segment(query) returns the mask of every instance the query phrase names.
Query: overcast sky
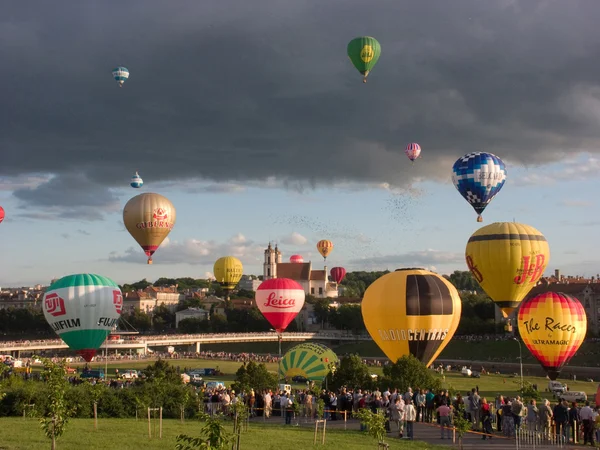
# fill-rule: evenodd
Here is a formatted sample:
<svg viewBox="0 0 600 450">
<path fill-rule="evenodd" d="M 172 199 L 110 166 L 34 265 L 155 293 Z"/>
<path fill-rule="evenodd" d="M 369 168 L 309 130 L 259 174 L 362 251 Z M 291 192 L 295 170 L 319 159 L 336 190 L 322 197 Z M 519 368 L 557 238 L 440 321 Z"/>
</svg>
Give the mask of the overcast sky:
<svg viewBox="0 0 600 450">
<path fill-rule="evenodd" d="M 76 272 L 97 272 L 124 282 L 168 276 L 204 277 L 218 257 L 231 253 L 243 259 L 247 273 L 262 273 L 262 252 L 269 240 L 279 242 L 286 256 L 297 251 L 319 264 L 314 244 L 323 237 L 335 241 L 330 263 L 354 270 L 384 269 L 417 264 L 443 272 L 466 269 L 463 256 L 466 240 L 478 227 L 474 213 L 449 182 L 453 161 L 471 151 L 489 151 L 501 157 L 509 167 L 506 185 L 484 214 L 485 223 L 515 219 L 536 227 L 548 237 L 552 253 L 550 266 L 590 275 L 600 271 L 596 230 L 600 220 L 597 201 L 600 140 L 600 2 L 593 0 L 426 0 L 354 1 L 194 1 L 64 2 L 6 2 L 0 9 L 1 102 L 0 139 L 0 202 L 8 216 L 0 226 L 0 287 L 49 282 L 49 278 Z M 169 197 L 177 207 L 178 222 L 149 268 L 141 251 L 122 226 L 121 211 L 128 198 L 140 192 L 128 187 L 128 180 L 137 169 L 146 183 L 141 192 L 158 192 Z M 382 55 L 365 85 L 345 54 L 347 42 L 358 35 L 374 35 L 382 45 Z M 408 142 L 420 142 L 424 157 L 411 165 L 402 150 Z M 126 66 L 132 75 L 120 90 L 110 73 L 117 65 Z"/>
</svg>

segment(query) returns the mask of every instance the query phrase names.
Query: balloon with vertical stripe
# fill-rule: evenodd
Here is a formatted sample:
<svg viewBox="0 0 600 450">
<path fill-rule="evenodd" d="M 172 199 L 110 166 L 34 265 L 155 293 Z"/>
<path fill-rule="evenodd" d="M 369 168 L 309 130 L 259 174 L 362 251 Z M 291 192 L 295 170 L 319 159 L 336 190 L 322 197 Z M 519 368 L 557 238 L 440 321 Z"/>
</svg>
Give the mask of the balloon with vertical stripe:
<svg viewBox="0 0 600 450">
<path fill-rule="evenodd" d="M 120 87 L 122 87 L 124 83 L 129 77 L 129 70 L 122 66 L 120 66 L 113 69 L 112 73 L 113 77 Z"/>
<path fill-rule="evenodd" d="M 421 152 L 421 146 L 417 143 L 410 143 L 406 146 L 405 151 L 405 153 L 408 158 L 413 162 L 420 156 Z"/>
<path fill-rule="evenodd" d="M 302 343 L 290 349 L 282 358 L 279 365 L 279 374 L 280 378 L 287 378 L 289 382 L 293 376 L 301 376 L 313 381 L 320 382 L 326 377 L 330 370 L 331 364 L 337 364 L 339 360 L 334 351 L 323 345 L 314 343 Z"/>
<path fill-rule="evenodd" d="M 316 246 L 319 253 L 324 257 L 325 261 L 327 257 L 332 251 L 334 246 L 332 242 L 329 240 L 320 240 Z"/>
</svg>

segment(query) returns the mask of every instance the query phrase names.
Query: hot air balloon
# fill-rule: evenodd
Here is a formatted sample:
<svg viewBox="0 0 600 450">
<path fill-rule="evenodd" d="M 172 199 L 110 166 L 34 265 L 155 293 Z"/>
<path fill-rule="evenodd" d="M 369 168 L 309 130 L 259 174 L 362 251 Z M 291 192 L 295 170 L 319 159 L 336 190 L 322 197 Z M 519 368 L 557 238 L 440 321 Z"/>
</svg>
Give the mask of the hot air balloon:
<svg viewBox="0 0 600 450">
<path fill-rule="evenodd" d="M 477 222 L 483 222 L 481 215 L 487 206 L 498 193 L 504 184 L 506 179 L 507 173 L 504 163 L 500 158 L 490 153 L 478 152 L 474 152 L 466 155 L 458 159 L 453 166 L 452 179 L 455 186 L 459 192 L 473 208 L 478 213 Z"/>
<path fill-rule="evenodd" d="M 64 277 L 53 283 L 45 294 L 43 301 L 43 310 L 45 318 L 52 328 L 70 348 L 72 348 L 89 363 L 112 329 L 116 326 L 122 312 L 123 300 L 121 290 L 115 282 L 103 276 L 92 274 L 77 274 Z"/>
<path fill-rule="evenodd" d="M 153 193 L 145 193 L 136 196 L 130 199 L 125 206 L 123 212 L 123 219 L 125 226 L 129 232 L 142 248 L 148 257 L 148 264 L 152 264 L 152 256 L 173 228 L 176 221 L 176 211 L 172 203 L 165 197 L 159 194 Z"/>
<path fill-rule="evenodd" d="M 350 41 L 347 47 L 347 52 L 351 61 L 356 68 L 363 76 L 363 83 L 367 83 L 367 78 L 370 72 L 377 62 L 381 53 L 381 47 L 379 42 L 375 38 L 367 36 L 361 36 Z"/>
<path fill-rule="evenodd" d="M 279 366 L 279 375 L 280 379 L 286 378 L 290 379 L 296 376 L 301 376 L 309 380 L 321 383 L 330 371 L 330 364 L 337 364 L 339 360 L 336 354 L 330 349 L 322 344 L 310 343 L 302 343 L 288 350 L 280 361 Z"/>
<path fill-rule="evenodd" d="M 124 83 L 129 77 L 129 72 L 127 68 L 120 66 L 114 69 L 113 68 L 112 74 L 114 78 L 117 82 L 120 88 L 121 87 L 122 87 Z"/>
<path fill-rule="evenodd" d="M 232 256 L 220 257 L 215 263 L 213 270 L 216 281 L 218 282 L 227 293 L 227 296 L 238 284 L 243 274 L 243 267 L 242 263 L 239 259 Z"/>
<path fill-rule="evenodd" d="M 295 254 L 295 255 L 290 256 L 290 260 L 289 258 L 290 263 L 303 263 L 304 261 L 302 256 L 300 255 Z"/>
<path fill-rule="evenodd" d="M 143 185 L 143 180 L 139 175 L 137 171 L 136 171 L 134 176 L 131 179 L 130 185 L 134 188 L 141 188 Z"/>
<path fill-rule="evenodd" d="M 519 305 L 522 300 L 537 283 L 544 273 L 550 257 L 549 247 L 545 237 L 536 229 L 528 225 L 511 222 L 498 222 L 483 227 L 478 230 L 470 237 L 466 247 L 465 256 L 467 265 L 472 274 L 482 288 L 501 310 L 506 319 Z"/>
<path fill-rule="evenodd" d="M 285 278 L 274 278 L 263 281 L 256 290 L 255 297 L 256 305 L 263 315 L 273 327 L 278 334 L 279 338 L 279 352 L 281 355 L 281 334 L 294 319 L 303 307 L 305 299 L 305 293 L 303 287 L 297 282 L 291 279 Z"/>
<path fill-rule="evenodd" d="M 321 240 L 316 245 L 317 249 L 319 252 L 324 258 L 325 261 L 327 257 L 332 251 L 334 246 L 332 242 L 328 240 Z"/>
<path fill-rule="evenodd" d="M 340 284 L 344 278 L 346 274 L 346 269 L 342 267 L 335 267 L 331 269 L 330 274 L 333 280 L 338 284 Z"/>
<path fill-rule="evenodd" d="M 406 146 L 405 151 L 405 153 L 408 158 L 413 162 L 418 158 L 419 158 L 421 152 L 421 148 L 419 144 L 417 143 L 410 143 Z"/>
<path fill-rule="evenodd" d="M 434 361 L 452 338 L 458 326 L 461 314 L 461 300 L 455 287 L 443 277 L 424 269 L 398 269 L 379 278 L 369 286 L 365 293 L 361 306 L 362 314 L 365 325 L 372 338 L 391 361 L 395 362 L 402 356 L 411 354 L 428 366 Z"/>
<path fill-rule="evenodd" d="M 587 331 L 587 319 L 584 307 L 576 298 L 560 292 L 546 292 L 523 301 L 519 309 L 518 319 L 519 331 L 521 338 L 534 357 L 539 361 L 551 380 L 556 380 L 562 367 L 573 357 L 583 342 Z"/>
<path fill-rule="evenodd" d="M 5 210 L 0 205 L 0 223 L 2 223 L 5 217 Z"/>
</svg>

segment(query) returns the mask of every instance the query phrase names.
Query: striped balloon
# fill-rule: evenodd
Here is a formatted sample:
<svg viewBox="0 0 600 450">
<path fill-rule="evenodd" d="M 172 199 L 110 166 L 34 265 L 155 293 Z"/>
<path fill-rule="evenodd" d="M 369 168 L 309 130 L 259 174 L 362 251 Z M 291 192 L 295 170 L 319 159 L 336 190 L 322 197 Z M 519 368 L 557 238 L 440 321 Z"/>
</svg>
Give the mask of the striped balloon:
<svg viewBox="0 0 600 450">
<path fill-rule="evenodd" d="M 288 378 L 288 382 L 292 377 L 300 376 L 313 381 L 320 382 L 329 374 L 331 364 L 336 364 L 339 360 L 336 354 L 330 349 L 322 344 L 310 343 L 302 343 L 290 349 L 282 358 L 279 365 L 279 374 L 280 378 Z"/>
<path fill-rule="evenodd" d="M 117 324 L 123 308 L 123 298 L 119 286 L 113 281 L 103 276 L 92 274 L 77 274 L 64 277 L 52 284 L 44 295 L 43 306 L 44 317 L 52 328 L 70 348 L 74 350 L 87 361 L 91 360 L 110 332 Z"/>
<path fill-rule="evenodd" d="M 326 260 L 327 256 L 330 254 L 333 249 L 334 246 L 332 242 L 328 240 L 322 240 L 317 243 L 316 247 L 319 252 L 324 258 Z"/>
<path fill-rule="evenodd" d="M 134 188 L 141 188 L 143 185 L 143 179 L 139 176 L 138 172 L 135 172 L 135 174 L 131 179 L 130 186 Z"/>
<path fill-rule="evenodd" d="M 408 158 L 412 161 L 414 162 L 417 158 L 419 158 L 421 151 L 421 146 L 417 143 L 410 143 L 406 146 L 405 151 L 405 153 Z"/>
<path fill-rule="evenodd" d="M 112 70 L 112 75 L 119 85 L 119 87 L 122 87 L 124 83 L 129 77 L 129 73 L 128 69 L 122 66 L 120 66 Z"/>
<path fill-rule="evenodd" d="M 305 300 L 305 293 L 303 287 L 297 282 L 291 279 L 285 278 L 272 278 L 264 281 L 260 284 L 255 293 L 255 299 L 256 305 L 261 312 L 273 327 L 280 335 L 294 319 L 303 307 Z"/>
</svg>

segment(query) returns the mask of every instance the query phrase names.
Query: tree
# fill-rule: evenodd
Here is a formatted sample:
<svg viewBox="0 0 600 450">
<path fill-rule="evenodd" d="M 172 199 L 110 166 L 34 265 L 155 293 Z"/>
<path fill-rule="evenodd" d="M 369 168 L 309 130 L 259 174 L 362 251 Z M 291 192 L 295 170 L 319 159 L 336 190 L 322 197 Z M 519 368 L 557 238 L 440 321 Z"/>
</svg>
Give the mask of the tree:
<svg viewBox="0 0 600 450">
<path fill-rule="evenodd" d="M 342 357 L 339 366 L 335 372 L 330 372 L 327 376 L 327 384 L 329 389 L 336 390 L 342 387 L 353 388 L 370 389 L 373 385 L 372 378 L 368 367 L 357 354 Z"/>
<path fill-rule="evenodd" d="M 373 412 L 367 408 L 363 408 L 352 414 L 360 420 L 361 424 L 366 425 L 368 434 L 377 440 L 379 444 L 385 444 L 384 440 L 386 435 L 385 423 L 386 419 L 384 414 L 381 412 Z"/>
<path fill-rule="evenodd" d="M 329 304 L 329 299 L 317 299 L 314 304 L 314 314 L 317 321 L 323 325 L 329 321 L 329 315 L 330 311 Z"/>
<path fill-rule="evenodd" d="M 351 304 L 340 305 L 337 309 L 332 308 L 329 313 L 329 323 L 337 329 L 340 330 L 351 330 L 354 334 L 366 330 L 363 319 L 360 305 Z"/>
<path fill-rule="evenodd" d="M 49 404 L 44 417 L 40 419 L 41 426 L 45 434 L 51 441 L 51 449 L 56 450 L 56 439 L 62 435 L 66 429 L 70 410 L 65 399 L 68 386 L 68 382 L 66 378 L 66 360 L 54 364 L 50 359 L 43 359 L 44 369 L 41 377 L 47 382 L 49 400 Z"/>
<path fill-rule="evenodd" d="M 472 425 L 471 421 L 467 419 L 467 416 L 464 404 L 460 404 L 457 410 L 454 410 L 453 417 L 453 424 L 456 430 L 458 437 L 459 449 L 462 450 L 463 448 L 463 435 L 471 429 Z"/>
<path fill-rule="evenodd" d="M 264 363 L 257 364 L 251 361 L 244 364 L 237 370 L 236 375 L 235 382 L 232 387 L 237 392 L 248 392 L 252 389 L 259 391 L 270 389 L 274 390 L 277 388 L 278 376 L 268 371 Z"/>
<path fill-rule="evenodd" d="M 205 424 L 201 431 L 202 437 L 193 437 L 182 434 L 177 436 L 176 450 L 223 450 L 231 440 L 231 436 L 222 424 L 223 414 L 217 414 L 213 416 L 203 413 L 199 413 L 198 416 Z"/>
<path fill-rule="evenodd" d="M 382 384 L 389 388 L 396 388 L 401 392 L 406 392 L 408 387 L 417 388 L 427 388 L 433 391 L 438 391 L 441 387 L 441 383 L 439 378 L 435 376 L 426 366 L 412 355 L 406 355 L 398 359 L 396 363 L 390 365 L 384 366 L 383 373 Z"/>
</svg>

